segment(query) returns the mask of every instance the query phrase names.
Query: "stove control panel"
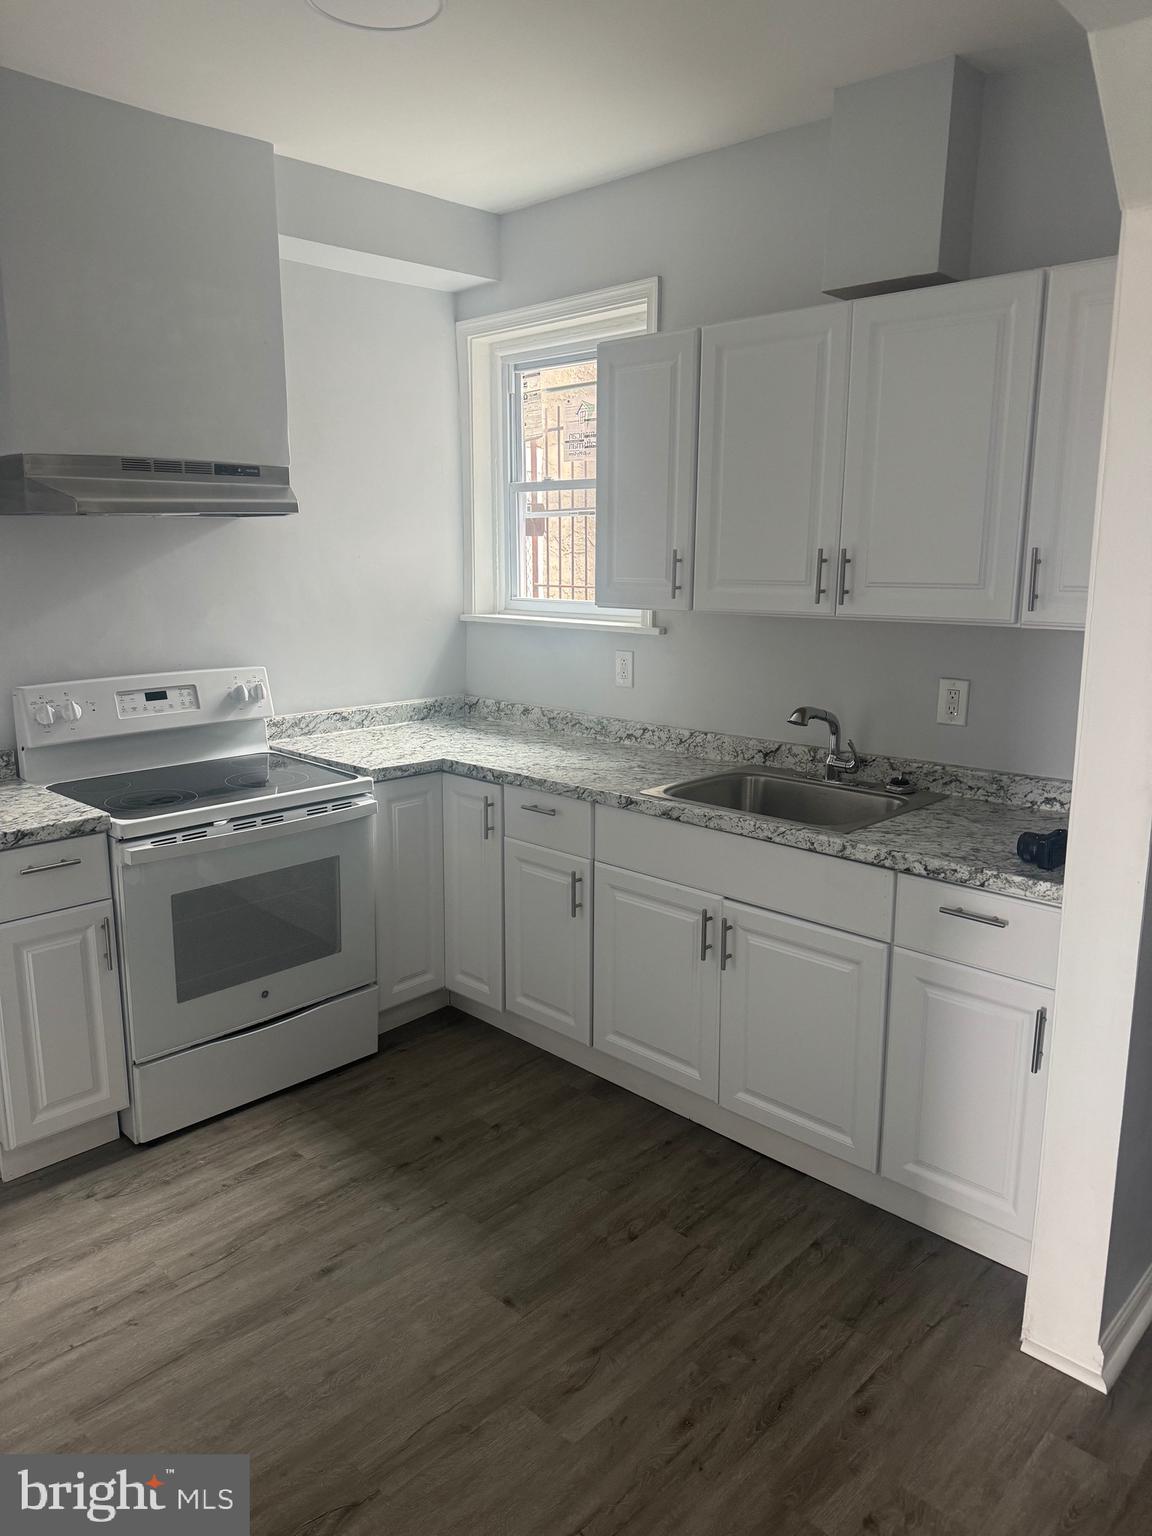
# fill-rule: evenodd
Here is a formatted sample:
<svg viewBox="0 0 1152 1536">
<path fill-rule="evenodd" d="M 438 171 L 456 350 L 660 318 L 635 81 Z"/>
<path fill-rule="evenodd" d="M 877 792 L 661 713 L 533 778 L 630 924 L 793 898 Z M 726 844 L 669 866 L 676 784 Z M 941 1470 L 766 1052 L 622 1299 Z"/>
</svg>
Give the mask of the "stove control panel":
<svg viewBox="0 0 1152 1536">
<path fill-rule="evenodd" d="M 13 693 L 17 738 L 23 768 L 29 750 L 126 736 L 136 733 L 202 726 L 240 726 L 242 721 L 257 724 L 274 713 L 265 668 L 251 666 L 19 686 Z M 57 778 L 61 772 L 44 767 Z"/>
</svg>

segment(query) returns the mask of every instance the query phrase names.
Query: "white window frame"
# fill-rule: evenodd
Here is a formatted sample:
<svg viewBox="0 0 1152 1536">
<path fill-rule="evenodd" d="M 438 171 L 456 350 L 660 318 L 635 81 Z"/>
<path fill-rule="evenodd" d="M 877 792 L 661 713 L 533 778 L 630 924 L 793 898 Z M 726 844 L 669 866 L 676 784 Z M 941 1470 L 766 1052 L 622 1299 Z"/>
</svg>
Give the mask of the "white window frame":
<svg viewBox="0 0 1152 1536">
<path fill-rule="evenodd" d="M 513 552 L 510 547 L 512 481 L 506 410 L 511 370 L 518 362 L 543 361 L 581 351 L 593 351 L 599 342 L 617 337 L 656 332 L 658 317 L 658 279 L 652 278 L 509 312 L 457 323 L 465 544 L 464 621 L 519 624 L 545 627 L 660 634 L 651 611 L 597 609 L 591 605 L 512 598 Z"/>
</svg>

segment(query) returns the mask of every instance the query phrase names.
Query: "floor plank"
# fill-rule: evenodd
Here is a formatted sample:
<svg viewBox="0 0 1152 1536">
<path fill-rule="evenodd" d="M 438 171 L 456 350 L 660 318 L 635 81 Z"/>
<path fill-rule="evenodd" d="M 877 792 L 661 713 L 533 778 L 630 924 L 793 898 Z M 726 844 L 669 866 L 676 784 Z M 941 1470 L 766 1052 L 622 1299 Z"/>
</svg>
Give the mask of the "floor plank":
<svg viewBox="0 0 1152 1536">
<path fill-rule="evenodd" d="M 723 1139 L 449 1008 L 387 1037 L 376 1058 L 144 1149 L 121 1143 L 0 1191 L 0 1450 L 245 1451 L 253 1455 L 254 1531 L 261 1536 L 884 1536 L 1147 1535 L 1152 1528 L 1152 1344 L 1139 1349 L 1114 1394 L 1106 1400 L 1019 1353 L 1022 1277 Z"/>
</svg>

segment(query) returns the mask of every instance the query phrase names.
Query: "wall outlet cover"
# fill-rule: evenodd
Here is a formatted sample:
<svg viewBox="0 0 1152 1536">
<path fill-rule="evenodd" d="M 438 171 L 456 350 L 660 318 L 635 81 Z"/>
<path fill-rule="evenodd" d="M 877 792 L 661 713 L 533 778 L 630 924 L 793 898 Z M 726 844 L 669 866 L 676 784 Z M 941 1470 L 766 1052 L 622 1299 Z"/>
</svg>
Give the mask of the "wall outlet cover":
<svg viewBox="0 0 1152 1536">
<path fill-rule="evenodd" d="M 937 724 L 953 726 L 967 726 L 970 680 L 946 678 L 939 681 Z"/>
<path fill-rule="evenodd" d="M 630 651 L 617 651 L 615 655 L 615 686 L 629 688 L 633 687 L 633 671 L 634 653 Z"/>
</svg>

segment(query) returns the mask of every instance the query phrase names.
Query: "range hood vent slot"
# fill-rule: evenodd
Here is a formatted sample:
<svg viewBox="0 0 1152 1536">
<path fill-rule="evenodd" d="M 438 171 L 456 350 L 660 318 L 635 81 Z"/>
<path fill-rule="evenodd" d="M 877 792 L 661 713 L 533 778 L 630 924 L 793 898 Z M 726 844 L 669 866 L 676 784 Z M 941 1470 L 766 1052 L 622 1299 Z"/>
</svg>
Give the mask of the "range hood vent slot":
<svg viewBox="0 0 1152 1536">
<path fill-rule="evenodd" d="M 11 454 L 0 457 L 0 514 L 35 515 L 236 516 L 285 516 L 299 511 L 286 467 L 237 462 L 128 456 Z"/>
</svg>

